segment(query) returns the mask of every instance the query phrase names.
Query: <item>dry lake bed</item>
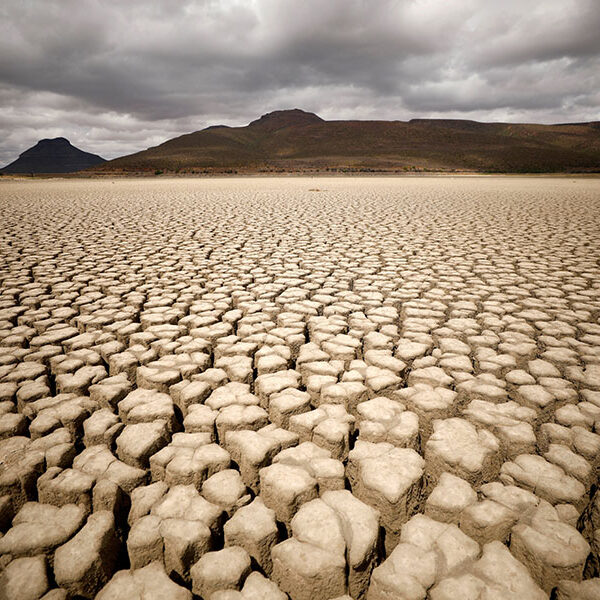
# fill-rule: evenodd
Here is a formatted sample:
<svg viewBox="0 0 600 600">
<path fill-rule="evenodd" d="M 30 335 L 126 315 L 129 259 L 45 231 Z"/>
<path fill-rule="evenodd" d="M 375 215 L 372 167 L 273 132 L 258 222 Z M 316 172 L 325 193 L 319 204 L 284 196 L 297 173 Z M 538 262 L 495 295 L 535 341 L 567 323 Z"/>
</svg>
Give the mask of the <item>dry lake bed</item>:
<svg viewBox="0 0 600 600">
<path fill-rule="evenodd" d="M 285 600 L 323 600 L 341 597 L 373 600 L 600 599 L 600 234 L 600 180 L 580 178 L 417 178 L 296 178 L 1 181 L 0 191 L 0 599 L 13 600 L 96 598 L 103 600 Z"/>
</svg>

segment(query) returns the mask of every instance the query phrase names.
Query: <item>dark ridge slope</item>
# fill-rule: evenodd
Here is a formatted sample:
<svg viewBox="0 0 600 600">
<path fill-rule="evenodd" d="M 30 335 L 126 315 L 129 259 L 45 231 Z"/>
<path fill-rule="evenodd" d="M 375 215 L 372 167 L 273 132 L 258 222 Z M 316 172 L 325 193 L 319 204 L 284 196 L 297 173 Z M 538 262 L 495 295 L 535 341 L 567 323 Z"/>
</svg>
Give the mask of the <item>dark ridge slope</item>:
<svg viewBox="0 0 600 600">
<path fill-rule="evenodd" d="M 18 159 L 3 168 L 0 172 L 17 174 L 20 173 L 69 173 L 100 165 L 107 161 L 99 156 L 85 152 L 72 145 L 67 139 L 61 137 L 53 139 L 42 139 L 38 143 L 21 154 Z"/>
</svg>

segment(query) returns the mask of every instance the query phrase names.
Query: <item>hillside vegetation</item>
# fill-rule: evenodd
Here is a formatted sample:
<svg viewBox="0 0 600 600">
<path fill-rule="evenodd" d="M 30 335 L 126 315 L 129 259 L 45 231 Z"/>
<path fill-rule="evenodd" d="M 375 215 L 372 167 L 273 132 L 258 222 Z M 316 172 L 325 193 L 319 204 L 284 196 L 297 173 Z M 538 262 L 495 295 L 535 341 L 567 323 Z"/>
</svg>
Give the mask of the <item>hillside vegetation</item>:
<svg viewBox="0 0 600 600">
<path fill-rule="evenodd" d="M 110 161 L 93 169 L 102 172 L 170 171 L 199 172 L 308 171 L 312 170 L 405 171 L 418 170 L 496 172 L 600 172 L 600 122 L 555 125 L 487 123 L 464 120 L 414 119 L 410 121 L 326 121 L 314 114 L 295 109 L 270 113 L 244 127 L 214 126 L 169 140 L 158 146 Z"/>
</svg>

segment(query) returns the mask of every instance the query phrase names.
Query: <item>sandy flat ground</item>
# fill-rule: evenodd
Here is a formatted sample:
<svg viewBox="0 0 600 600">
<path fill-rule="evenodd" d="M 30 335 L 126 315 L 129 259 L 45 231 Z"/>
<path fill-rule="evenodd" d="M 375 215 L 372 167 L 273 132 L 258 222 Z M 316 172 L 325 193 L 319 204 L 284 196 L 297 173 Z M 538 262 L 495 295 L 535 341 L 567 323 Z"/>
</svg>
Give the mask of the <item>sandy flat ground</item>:
<svg viewBox="0 0 600 600">
<path fill-rule="evenodd" d="M 301 600 L 341 597 L 384 599 L 546 598 L 557 588 L 558 598 L 600 598 L 600 496 L 597 492 L 600 460 L 600 180 L 587 178 L 488 177 L 159 179 L 4 181 L 0 188 L 0 584 L 12 598 L 128 598 L 146 588 L 149 598 L 264 598 Z"/>
</svg>

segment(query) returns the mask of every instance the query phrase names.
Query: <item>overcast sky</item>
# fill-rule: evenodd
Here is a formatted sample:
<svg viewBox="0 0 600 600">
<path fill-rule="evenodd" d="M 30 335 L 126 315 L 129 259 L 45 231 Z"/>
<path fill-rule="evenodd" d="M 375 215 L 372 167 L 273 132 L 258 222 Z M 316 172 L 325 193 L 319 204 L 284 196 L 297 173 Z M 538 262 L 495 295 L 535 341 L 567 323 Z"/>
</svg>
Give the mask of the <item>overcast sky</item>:
<svg viewBox="0 0 600 600">
<path fill-rule="evenodd" d="M 325 119 L 409 119 L 415 117 L 450 117 L 494 121 L 555 123 L 600 120 L 600 0 L 38 0 L 0 0 L 0 165 L 8 163 L 40 138 L 63 136 L 82 149 L 112 158 L 152 146 L 172 137 L 214 124 L 244 125 L 270 110 L 296 107 L 316 112 Z"/>
</svg>

